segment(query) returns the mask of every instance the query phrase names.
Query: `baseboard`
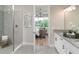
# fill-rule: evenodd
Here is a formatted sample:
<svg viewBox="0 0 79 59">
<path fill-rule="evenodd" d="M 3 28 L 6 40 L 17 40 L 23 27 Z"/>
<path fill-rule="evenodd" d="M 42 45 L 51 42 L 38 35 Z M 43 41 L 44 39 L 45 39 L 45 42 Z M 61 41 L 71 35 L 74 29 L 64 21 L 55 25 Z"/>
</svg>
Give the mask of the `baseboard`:
<svg viewBox="0 0 79 59">
<path fill-rule="evenodd" d="M 35 45 L 32 43 L 23 43 L 23 45 Z"/>
<path fill-rule="evenodd" d="M 14 54 L 23 44 L 19 44 L 14 50 L 15 51 L 13 51 L 9 54 Z"/>
</svg>

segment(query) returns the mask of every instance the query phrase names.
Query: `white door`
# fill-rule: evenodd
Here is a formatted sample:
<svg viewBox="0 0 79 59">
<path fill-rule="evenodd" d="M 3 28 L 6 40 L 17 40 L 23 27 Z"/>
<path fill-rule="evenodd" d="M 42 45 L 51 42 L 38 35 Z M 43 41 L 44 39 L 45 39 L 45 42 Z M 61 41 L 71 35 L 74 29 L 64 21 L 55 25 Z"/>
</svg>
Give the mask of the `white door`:
<svg viewBox="0 0 79 59">
<path fill-rule="evenodd" d="M 24 8 L 23 13 L 23 44 L 26 45 L 31 45 L 33 49 L 33 53 L 35 49 L 34 50 L 35 46 L 34 43 L 35 43 L 34 39 L 35 39 L 34 26 L 34 15 L 33 6 L 26 6 L 26 8 Z"/>
<path fill-rule="evenodd" d="M 34 43 L 33 44 L 34 39 L 33 26 L 33 15 L 29 13 L 24 13 L 23 18 L 24 16 L 23 25 L 24 23 L 23 30 L 23 44 L 29 44 L 33 45 Z"/>
</svg>

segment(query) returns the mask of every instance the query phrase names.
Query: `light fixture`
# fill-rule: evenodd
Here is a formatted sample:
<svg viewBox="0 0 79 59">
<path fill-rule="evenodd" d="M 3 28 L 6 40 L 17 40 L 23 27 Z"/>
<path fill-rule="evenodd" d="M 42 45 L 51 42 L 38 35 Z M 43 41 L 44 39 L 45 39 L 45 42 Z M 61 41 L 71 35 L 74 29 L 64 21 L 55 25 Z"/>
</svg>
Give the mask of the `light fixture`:
<svg viewBox="0 0 79 59">
<path fill-rule="evenodd" d="M 12 8 L 14 12 L 14 5 L 12 5 Z"/>
<path fill-rule="evenodd" d="M 76 6 L 71 6 L 72 11 L 73 10 L 76 10 Z"/>
<path fill-rule="evenodd" d="M 42 17 L 42 9 L 40 7 L 39 13 L 39 17 Z"/>
<path fill-rule="evenodd" d="M 71 6 L 67 8 L 63 11 L 65 12 L 69 12 L 75 10 L 76 10 L 76 6 Z"/>
</svg>

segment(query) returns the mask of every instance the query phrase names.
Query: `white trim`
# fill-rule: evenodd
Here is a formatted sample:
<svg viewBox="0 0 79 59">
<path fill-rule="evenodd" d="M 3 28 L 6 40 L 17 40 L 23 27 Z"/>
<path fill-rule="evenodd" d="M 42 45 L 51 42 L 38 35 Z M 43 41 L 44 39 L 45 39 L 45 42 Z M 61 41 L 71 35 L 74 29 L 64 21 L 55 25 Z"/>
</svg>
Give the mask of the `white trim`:
<svg viewBox="0 0 79 59">
<path fill-rule="evenodd" d="M 23 35 L 22 43 L 23 45 L 24 39 L 24 9 L 23 12 L 23 30 L 22 28 L 23 32 L 22 35 L 23 33 L 22 37 Z"/>
<path fill-rule="evenodd" d="M 23 41 L 23 45 L 35 45 L 32 43 L 24 43 Z"/>
<path fill-rule="evenodd" d="M 48 5 L 48 46 L 50 42 L 50 9 Z"/>
<path fill-rule="evenodd" d="M 35 28 L 35 19 L 36 11 L 35 13 L 36 8 L 34 4 L 33 9 L 33 15 L 34 19 L 33 24 L 33 31 L 35 32 L 36 31 Z M 34 41 L 34 45 L 33 43 L 34 47 L 34 53 L 35 51 L 35 46 L 36 48 L 35 44 L 36 46 L 35 41 L 35 33 L 33 33 L 34 39 L 33 37 Z"/>
<path fill-rule="evenodd" d="M 24 44 L 20 44 L 14 49 L 15 50 L 10 53 L 13 54 Z"/>
</svg>

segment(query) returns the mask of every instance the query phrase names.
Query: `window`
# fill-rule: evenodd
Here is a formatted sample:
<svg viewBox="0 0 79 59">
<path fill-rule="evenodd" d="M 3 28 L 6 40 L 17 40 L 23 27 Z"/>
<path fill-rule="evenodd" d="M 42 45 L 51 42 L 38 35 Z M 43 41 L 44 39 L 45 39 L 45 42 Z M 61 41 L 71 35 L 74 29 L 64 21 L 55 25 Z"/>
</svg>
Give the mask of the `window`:
<svg viewBox="0 0 79 59">
<path fill-rule="evenodd" d="M 41 28 L 46 28 L 47 30 L 48 26 L 48 17 L 36 17 L 35 20 L 35 26 L 37 31 Z"/>
</svg>

